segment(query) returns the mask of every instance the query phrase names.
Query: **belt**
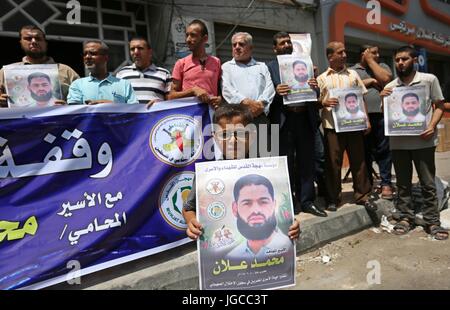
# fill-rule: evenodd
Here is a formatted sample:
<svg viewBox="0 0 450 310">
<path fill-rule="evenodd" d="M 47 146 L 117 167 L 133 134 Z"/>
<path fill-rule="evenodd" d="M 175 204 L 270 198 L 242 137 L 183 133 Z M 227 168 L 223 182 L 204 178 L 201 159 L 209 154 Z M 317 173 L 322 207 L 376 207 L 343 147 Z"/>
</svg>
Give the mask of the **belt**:
<svg viewBox="0 0 450 310">
<path fill-rule="evenodd" d="M 287 106 L 285 107 L 287 111 L 291 112 L 296 113 L 306 112 L 307 111 L 307 107 L 305 106 L 301 106 L 293 107 Z"/>
</svg>

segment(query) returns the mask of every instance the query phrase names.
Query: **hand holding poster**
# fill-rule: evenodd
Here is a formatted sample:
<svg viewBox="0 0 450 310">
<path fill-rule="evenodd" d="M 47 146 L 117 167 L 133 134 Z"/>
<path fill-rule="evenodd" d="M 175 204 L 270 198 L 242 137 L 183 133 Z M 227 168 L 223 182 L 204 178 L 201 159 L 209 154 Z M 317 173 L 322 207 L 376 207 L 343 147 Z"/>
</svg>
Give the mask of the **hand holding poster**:
<svg viewBox="0 0 450 310">
<path fill-rule="evenodd" d="M 317 93 L 312 89 L 308 83 L 308 80 L 314 77 L 313 70 L 313 66 L 310 56 L 279 55 L 277 56 L 280 69 L 280 77 L 281 83 L 289 85 L 290 90 L 288 95 L 284 96 L 283 100 L 285 105 L 289 105 L 297 103 L 313 101 L 317 101 Z"/>
<path fill-rule="evenodd" d="M 12 65 L 4 66 L 4 71 L 7 96 L 9 96 L 8 101 L 9 107 L 32 107 L 37 106 L 42 107 L 55 105 L 55 100 L 59 100 L 62 98 L 58 74 L 58 69 L 57 64 L 44 64 L 40 65 Z"/>
<path fill-rule="evenodd" d="M 422 85 L 417 86 L 407 87 L 400 87 L 394 88 L 392 94 L 384 99 L 385 134 L 388 136 L 418 136 L 426 129 L 431 119 L 431 106 L 426 99 L 427 98 L 426 87 Z"/>
<path fill-rule="evenodd" d="M 345 88 L 337 89 L 330 89 L 330 97 L 339 99 L 339 103 L 332 111 L 335 128 L 336 132 L 348 132 L 365 130 L 368 128 L 367 123 L 368 122 L 364 104 L 363 96 L 361 88 Z"/>
<path fill-rule="evenodd" d="M 273 158 L 220 161 L 196 164 L 197 218 L 203 227 L 203 234 L 198 242 L 200 289 L 267 289 L 295 285 L 295 244 L 287 237 L 288 230 L 293 222 L 293 212 L 286 157 L 273 157 Z"/>
</svg>

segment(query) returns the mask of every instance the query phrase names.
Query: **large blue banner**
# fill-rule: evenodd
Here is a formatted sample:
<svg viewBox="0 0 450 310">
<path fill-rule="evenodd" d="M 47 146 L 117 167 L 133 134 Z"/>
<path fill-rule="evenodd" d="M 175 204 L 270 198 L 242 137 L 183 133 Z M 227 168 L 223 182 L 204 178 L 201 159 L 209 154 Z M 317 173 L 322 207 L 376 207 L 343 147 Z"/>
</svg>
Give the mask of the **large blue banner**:
<svg viewBox="0 0 450 310">
<path fill-rule="evenodd" d="M 149 111 L 142 105 L 71 106 L 34 109 L 1 109 L 0 116 L 0 289 L 39 288 L 65 281 L 72 268 L 78 266 L 82 275 L 158 252 L 188 242 L 185 236 L 185 224 L 181 212 L 182 205 L 190 191 L 194 174 L 194 162 L 204 160 L 203 147 L 210 134 L 210 120 L 207 106 L 188 100 L 159 103 Z"/>
</svg>

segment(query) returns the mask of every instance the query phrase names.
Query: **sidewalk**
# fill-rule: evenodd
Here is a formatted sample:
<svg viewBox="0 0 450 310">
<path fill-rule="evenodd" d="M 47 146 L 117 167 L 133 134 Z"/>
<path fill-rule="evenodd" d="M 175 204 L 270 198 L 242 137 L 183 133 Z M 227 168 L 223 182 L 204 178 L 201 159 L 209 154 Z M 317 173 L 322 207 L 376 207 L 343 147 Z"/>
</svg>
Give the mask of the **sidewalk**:
<svg viewBox="0 0 450 310">
<path fill-rule="evenodd" d="M 116 289 L 120 290 L 133 289 L 199 289 L 196 244 L 192 242 L 180 247 L 164 252 L 85 276 L 81 280 L 81 285 L 69 285 L 65 283 L 54 286 L 50 289 Z M 303 213 L 295 217 L 300 220 L 302 232 L 296 243 L 297 255 L 300 255 L 327 243 L 361 231 L 370 227 L 372 223 L 364 207 L 347 203 L 336 212 L 328 213 L 328 217 L 322 218 Z M 450 152 L 436 154 L 437 175 L 445 180 L 450 182 Z M 349 202 L 352 198 L 352 183 L 343 183 L 343 200 Z M 449 217 L 448 210 L 444 216 Z M 343 169 L 344 177 L 346 169 Z"/>
</svg>

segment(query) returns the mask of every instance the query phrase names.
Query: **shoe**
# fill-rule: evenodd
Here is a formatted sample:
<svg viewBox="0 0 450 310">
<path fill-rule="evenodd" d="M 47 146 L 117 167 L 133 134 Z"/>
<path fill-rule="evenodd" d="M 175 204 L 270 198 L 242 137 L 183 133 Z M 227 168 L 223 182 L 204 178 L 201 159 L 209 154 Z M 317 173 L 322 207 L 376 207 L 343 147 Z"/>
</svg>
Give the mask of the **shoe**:
<svg viewBox="0 0 450 310">
<path fill-rule="evenodd" d="M 381 198 L 389 200 L 392 200 L 393 198 L 393 194 L 392 187 L 388 185 L 383 185 L 381 191 Z"/>
<path fill-rule="evenodd" d="M 316 207 L 316 206 L 312 204 L 310 205 L 302 208 L 302 210 L 303 212 L 308 213 L 321 217 L 326 217 L 328 216 L 326 212 Z"/>
<path fill-rule="evenodd" d="M 337 210 L 337 204 L 333 203 L 328 203 L 326 210 L 330 211 L 331 212 L 336 212 Z"/>
</svg>

